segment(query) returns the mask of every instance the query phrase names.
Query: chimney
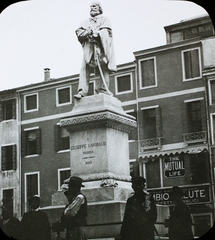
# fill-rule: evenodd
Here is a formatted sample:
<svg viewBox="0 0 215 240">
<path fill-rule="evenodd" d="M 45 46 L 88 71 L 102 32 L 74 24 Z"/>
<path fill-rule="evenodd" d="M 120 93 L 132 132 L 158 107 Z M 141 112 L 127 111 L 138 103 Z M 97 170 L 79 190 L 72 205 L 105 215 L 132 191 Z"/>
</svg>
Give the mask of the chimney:
<svg viewBox="0 0 215 240">
<path fill-rule="evenodd" d="M 44 68 L 44 81 L 49 81 L 50 79 L 50 69 L 48 68 Z"/>
</svg>

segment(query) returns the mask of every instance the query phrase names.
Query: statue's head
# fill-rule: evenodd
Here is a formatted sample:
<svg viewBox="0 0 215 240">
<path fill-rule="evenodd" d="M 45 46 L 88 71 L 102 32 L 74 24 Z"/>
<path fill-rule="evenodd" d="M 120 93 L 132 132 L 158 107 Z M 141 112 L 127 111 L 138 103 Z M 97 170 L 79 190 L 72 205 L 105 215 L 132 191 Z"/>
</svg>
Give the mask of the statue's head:
<svg viewBox="0 0 215 240">
<path fill-rule="evenodd" d="M 90 6 L 91 10 L 90 11 L 90 15 L 93 17 L 103 13 L 102 6 L 101 8 L 101 3 L 97 1 L 93 1 Z"/>
</svg>

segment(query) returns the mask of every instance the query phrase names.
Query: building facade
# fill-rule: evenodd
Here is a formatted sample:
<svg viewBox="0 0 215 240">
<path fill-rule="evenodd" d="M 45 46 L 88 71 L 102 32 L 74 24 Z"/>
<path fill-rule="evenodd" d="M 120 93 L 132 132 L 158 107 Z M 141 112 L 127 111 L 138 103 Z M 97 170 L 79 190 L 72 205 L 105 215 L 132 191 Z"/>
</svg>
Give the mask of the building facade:
<svg viewBox="0 0 215 240">
<path fill-rule="evenodd" d="M 20 137 L 19 132 L 20 132 L 18 104 L 18 99 L 17 95 L 16 90 L 8 90 L 0 92 L 0 154 L 1 158 L 0 165 L 0 193 L 1 205 L 7 205 L 11 210 L 15 216 L 20 217 L 21 215 L 21 206 L 20 191 L 21 187 L 20 180 L 21 180 L 20 175 L 20 151 L 19 147 Z"/>
<path fill-rule="evenodd" d="M 214 52 L 215 46 L 214 29 L 209 16 L 204 16 L 165 27 L 167 43 L 162 46 L 134 52 L 134 61 L 119 65 L 116 72 L 110 76 L 110 90 L 121 102 L 124 110 L 136 118 L 138 127 L 129 134 L 130 165 L 131 175 L 140 175 L 145 177 L 147 181 L 147 188 L 154 196 L 159 209 L 158 221 L 163 222 L 168 217 L 173 205 L 169 196 L 170 189 L 176 185 L 182 187 L 185 194 L 185 201 L 190 207 L 194 223 L 202 228 L 193 226 L 194 236 L 200 236 L 213 225 L 214 214 L 215 124 L 215 65 Z M 0 121 L 1 141 L 1 188 L 0 197 L 4 198 L 4 189 L 18 189 L 13 194 L 17 200 L 20 210 L 14 210 L 21 216 L 28 209 L 27 200 L 29 196 L 36 194 L 41 196 L 41 207 L 51 206 L 55 200 L 52 195 L 61 188 L 62 181 L 70 176 L 70 153 L 69 134 L 66 130 L 59 127 L 59 121 L 70 114 L 73 107 L 73 96 L 77 91 L 79 75 L 74 75 L 56 79 L 50 78 L 50 70 L 45 68 L 44 81 L 11 90 L 13 97 L 4 98 L 5 93 L 1 91 L 1 103 L 0 111 L 4 114 L 4 100 L 14 99 L 16 107 L 16 118 L 8 119 Z M 5 156 L 9 148 L 16 154 L 16 169 L 11 165 L 9 170 L 5 169 Z M 98 75 L 91 73 L 90 94 L 94 94 L 94 89 L 98 81 Z M 167 230 L 162 226 L 159 230 L 164 236 Z"/>
</svg>

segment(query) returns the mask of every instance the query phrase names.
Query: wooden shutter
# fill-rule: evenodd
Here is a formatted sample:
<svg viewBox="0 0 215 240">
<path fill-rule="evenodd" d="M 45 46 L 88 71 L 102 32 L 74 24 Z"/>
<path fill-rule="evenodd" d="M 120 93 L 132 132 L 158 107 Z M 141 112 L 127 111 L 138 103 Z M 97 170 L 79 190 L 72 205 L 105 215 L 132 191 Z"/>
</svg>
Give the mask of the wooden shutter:
<svg viewBox="0 0 215 240">
<path fill-rule="evenodd" d="M 41 154 L 42 152 L 42 140 L 41 133 L 41 129 L 39 128 L 40 129 L 36 129 L 36 138 L 37 144 L 36 142 L 37 148 L 37 154 Z"/>
<path fill-rule="evenodd" d="M 183 102 L 181 106 L 182 120 L 182 125 L 183 133 L 188 133 L 188 129 L 187 116 L 187 104 Z"/>
<path fill-rule="evenodd" d="M 202 131 L 207 131 L 207 118 L 206 113 L 207 115 L 206 110 L 206 104 L 205 100 L 202 100 L 201 103 L 201 111 L 202 125 Z"/>
<path fill-rule="evenodd" d="M 22 157 L 26 156 L 26 132 L 24 131 L 22 131 L 21 136 L 21 153 Z"/>
<path fill-rule="evenodd" d="M 162 131 L 161 116 L 161 111 L 160 107 L 158 107 L 155 109 L 156 113 L 156 133 L 157 137 L 162 137 Z"/>
<path fill-rule="evenodd" d="M 16 148 L 17 150 L 16 145 L 13 145 L 12 148 L 12 156 L 13 170 L 16 170 L 17 168 L 17 153 L 16 155 L 17 152 Z"/>
<path fill-rule="evenodd" d="M 12 119 L 16 119 L 16 100 L 13 100 L 12 103 Z"/>
<path fill-rule="evenodd" d="M 60 126 L 58 125 L 54 125 L 54 148 L 56 152 L 60 150 Z"/>
<path fill-rule="evenodd" d="M 4 171 L 6 170 L 6 148 L 4 145 L 1 149 L 1 170 Z"/>
<path fill-rule="evenodd" d="M 1 101 L 0 104 L 0 122 L 3 121 L 3 105 Z"/>
</svg>

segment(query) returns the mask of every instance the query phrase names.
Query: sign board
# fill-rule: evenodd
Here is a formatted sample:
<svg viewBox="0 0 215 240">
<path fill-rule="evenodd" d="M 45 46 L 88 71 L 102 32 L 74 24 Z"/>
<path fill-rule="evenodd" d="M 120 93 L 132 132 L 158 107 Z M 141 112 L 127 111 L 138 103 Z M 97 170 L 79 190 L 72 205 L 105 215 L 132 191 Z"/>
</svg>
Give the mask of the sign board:
<svg viewBox="0 0 215 240">
<path fill-rule="evenodd" d="M 169 156 L 164 158 L 164 174 L 166 178 L 179 177 L 183 177 L 185 174 L 185 170 L 184 159 L 183 155 L 176 155 L 174 156 Z"/>
<path fill-rule="evenodd" d="M 184 203 L 188 204 L 192 204 L 209 203 L 210 201 L 210 196 L 209 185 L 200 185 L 196 186 L 191 186 L 181 187 L 181 188 L 183 191 L 184 195 L 183 199 Z M 163 189 L 158 189 L 148 190 L 153 196 L 155 200 L 156 204 L 163 205 L 171 205 L 175 204 L 171 201 L 170 197 L 170 193 L 172 189 L 173 188 L 167 188 Z"/>
</svg>

